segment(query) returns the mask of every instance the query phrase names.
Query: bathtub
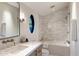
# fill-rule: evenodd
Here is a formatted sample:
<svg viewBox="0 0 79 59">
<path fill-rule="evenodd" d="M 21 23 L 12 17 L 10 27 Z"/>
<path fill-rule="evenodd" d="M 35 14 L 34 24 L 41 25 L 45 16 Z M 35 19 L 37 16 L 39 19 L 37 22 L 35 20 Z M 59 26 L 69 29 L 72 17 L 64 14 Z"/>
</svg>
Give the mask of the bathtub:
<svg viewBox="0 0 79 59">
<path fill-rule="evenodd" d="M 43 44 L 43 48 L 48 50 L 49 52 L 49 56 L 69 56 L 70 54 L 70 45 L 65 41 L 44 41 Z"/>
</svg>

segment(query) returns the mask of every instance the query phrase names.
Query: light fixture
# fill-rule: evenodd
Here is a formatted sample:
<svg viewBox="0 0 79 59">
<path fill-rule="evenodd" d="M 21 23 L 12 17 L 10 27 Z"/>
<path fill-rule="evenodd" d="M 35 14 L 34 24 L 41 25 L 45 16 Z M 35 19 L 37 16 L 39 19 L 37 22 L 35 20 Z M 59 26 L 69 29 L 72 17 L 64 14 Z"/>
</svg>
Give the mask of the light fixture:
<svg viewBox="0 0 79 59">
<path fill-rule="evenodd" d="M 20 22 L 24 22 L 24 20 L 25 16 L 23 12 L 20 12 Z"/>
<path fill-rule="evenodd" d="M 21 21 L 19 22 L 24 22 L 24 18 L 23 18 L 19 20 Z"/>
</svg>

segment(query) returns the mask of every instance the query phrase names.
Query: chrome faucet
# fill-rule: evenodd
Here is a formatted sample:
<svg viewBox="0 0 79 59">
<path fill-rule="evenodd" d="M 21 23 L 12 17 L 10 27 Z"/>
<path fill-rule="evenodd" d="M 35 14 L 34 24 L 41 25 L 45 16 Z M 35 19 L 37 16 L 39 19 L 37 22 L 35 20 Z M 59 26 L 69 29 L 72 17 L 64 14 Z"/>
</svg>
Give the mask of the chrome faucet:
<svg viewBox="0 0 79 59">
<path fill-rule="evenodd" d="M 68 40 L 65 41 L 69 44 L 70 44 L 70 41 Z"/>
<path fill-rule="evenodd" d="M 5 44 L 9 42 L 13 42 L 13 43 L 15 47 L 15 43 L 14 39 L 10 39 L 12 40 L 3 40 L 2 43 Z"/>
<path fill-rule="evenodd" d="M 10 41 L 14 43 L 14 47 L 15 46 L 15 42 L 14 39 L 10 39 L 12 40 Z"/>
</svg>

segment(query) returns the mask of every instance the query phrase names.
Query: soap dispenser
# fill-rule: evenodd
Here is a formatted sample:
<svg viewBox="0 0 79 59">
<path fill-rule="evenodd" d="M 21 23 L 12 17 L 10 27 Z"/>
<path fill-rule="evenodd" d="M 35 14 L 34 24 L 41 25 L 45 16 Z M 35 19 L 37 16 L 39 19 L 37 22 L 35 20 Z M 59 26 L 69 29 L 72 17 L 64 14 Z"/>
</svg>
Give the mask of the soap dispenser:
<svg viewBox="0 0 79 59">
<path fill-rule="evenodd" d="M 26 38 L 26 42 L 28 42 L 28 38 Z"/>
</svg>

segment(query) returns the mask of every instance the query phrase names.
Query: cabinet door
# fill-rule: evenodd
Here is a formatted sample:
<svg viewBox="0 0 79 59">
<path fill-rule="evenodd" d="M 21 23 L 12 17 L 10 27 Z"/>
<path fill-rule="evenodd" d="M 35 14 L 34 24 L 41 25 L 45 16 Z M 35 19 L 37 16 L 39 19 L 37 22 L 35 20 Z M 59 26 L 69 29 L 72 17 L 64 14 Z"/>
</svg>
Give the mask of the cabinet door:
<svg viewBox="0 0 79 59">
<path fill-rule="evenodd" d="M 42 46 L 40 46 L 37 50 L 37 56 L 42 56 Z"/>
<path fill-rule="evenodd" d="M 37 51 L 36 50 L 29 56 L 37 56 Z"/>
</svg>

